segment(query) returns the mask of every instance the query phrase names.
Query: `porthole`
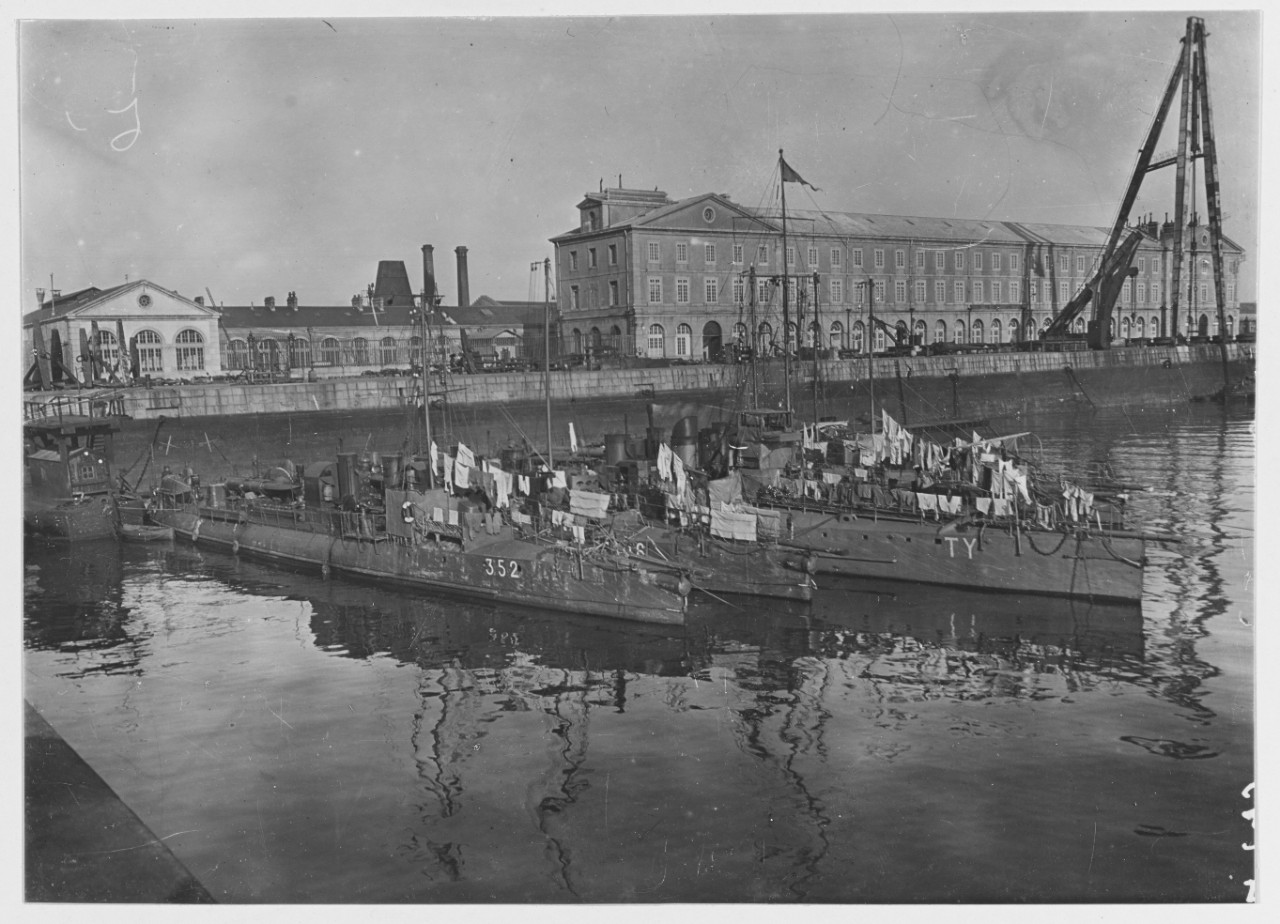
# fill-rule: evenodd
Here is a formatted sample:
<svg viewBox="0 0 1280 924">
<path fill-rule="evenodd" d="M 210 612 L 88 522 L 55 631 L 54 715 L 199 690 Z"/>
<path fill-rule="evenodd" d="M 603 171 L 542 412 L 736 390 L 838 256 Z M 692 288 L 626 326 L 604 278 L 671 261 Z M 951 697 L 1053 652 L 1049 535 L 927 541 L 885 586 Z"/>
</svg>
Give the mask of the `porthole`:
<svg viewBox="0 0 1280 924">
<path fill-rule="evenodd" d="M 715 209 L 710 206 L 706 206 L 702 212 L 702 216 L 707 223 L 712 223 L 716 217 Z"/>
<path fill-rule="evenodd" d="M 149 294 L 143 293 L 138 296 L 137 303 L 140 307 L 145 308 L 151 306 L 152 300 Z"/>
</svg>

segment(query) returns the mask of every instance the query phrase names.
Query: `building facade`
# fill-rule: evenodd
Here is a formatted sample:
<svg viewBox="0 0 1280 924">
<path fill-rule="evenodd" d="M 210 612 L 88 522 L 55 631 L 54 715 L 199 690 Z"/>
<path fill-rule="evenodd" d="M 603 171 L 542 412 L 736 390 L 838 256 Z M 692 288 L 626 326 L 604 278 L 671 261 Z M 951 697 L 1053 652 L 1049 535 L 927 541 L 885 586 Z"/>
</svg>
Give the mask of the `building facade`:
<svg viewBox="0 0 1280 924">
<path fill-rule="evenodd" d="M 51 292 L 47 300 L 40 292 L 41 306 L 23 318 L 24 355 L 34 360 L 40 344 L 52 370 L 54 382 L 123 381 L 135 378 L 196 379 L 222 372 L 219 344 L 219 314 L 198 298 L 192 300 L 144 279 L 103 290 L 92 286 L 65 295 Z M 92 369 L 85 359 L 92 354 L 98 360 Z"/>
<path fill-rule="evenodd" d="M 860 351 L 885 348 L 889 338 L 871 314 L 897 332 L 911 331 L 920 343 L 996 344 L 1034 339 L 1090 278 L 1106 244 L 1107 229 L 1085 226 L 805 211 L 787 212 L 785 255 L 781 213 L 745 208 L 722 194 L 705 194 L 674 202 L 661 192 L 606 187 L 579 202 L 579 227 L 553 238 L 564 340 L 641 356 L 717 360 L 729 344 L 754 345 L 762 351 L 781 349 L 784 333 L 782 286 L 786 285 L 791 343 Z M 1112 337 L 1127 340 L 1219 334 L 1205 228 L 1188 228 L 1179 310 L 1171 310 L 1173 226 L 1149 221 L 1140 226 L 1144 236 L 1112 320 Z M 1224 238 L 1224 300 L 1228 338 L 1235 336 L 1239 309 L 1236 292 L 1242 249 Z M 1083 333 L 1088 310 L 1072 326 Z"/>
</svg>

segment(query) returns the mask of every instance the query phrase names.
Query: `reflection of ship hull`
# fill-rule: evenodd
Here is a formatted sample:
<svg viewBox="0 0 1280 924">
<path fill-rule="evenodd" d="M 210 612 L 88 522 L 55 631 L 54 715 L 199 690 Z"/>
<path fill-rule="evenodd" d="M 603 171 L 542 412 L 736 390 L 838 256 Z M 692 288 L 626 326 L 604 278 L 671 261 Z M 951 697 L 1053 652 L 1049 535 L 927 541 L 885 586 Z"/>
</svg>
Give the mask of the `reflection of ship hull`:
<svg viewBox="0 0 1280 924">
<path fill-rule="evenodd" d="M 1140 656 L 1143 650 L 1143 626 L 1141 606 L 1135 603 L 1099 603 L 1026 594 L 994 594 L 886 580 L 846 579 L 837 588 L 817 590 L 810 608 L 816 625 L 836 626 L 860 632 L 909 636 L 922 642 L 988 638 L 1018 638 L 1029 642 L 1073 648 L 1105 649 Z"/>
<path fill-rule="evenodd" d="M 660 586 L 661 576 L 593 560 L 568 548 L 511 540 L 490 541 L 473 550 L 445 544 L 408 545 L 385 538 L 378 542 L 365 537 L 329 533 L 324 527 L 308 529 L 305 519 L 297 521 L 298 528 L 272 525 L 219 508 L 186 508 L 154 510 L 151 517 L 157 524 L 172 527 L 177 535 L 194 542 L 277 563 L 317 567 L 328 573 L 337 573 L 403 587 L 429 589 L 475 599 L 658 623 L 679 624 L 683 622 L 683 600 L 674 588 Z"/>
<path fill-rule="evenodd" d="M 79 501 L 68 499 L 60 501 L 36 497 L 28 493 L 24 505 L 24 524 L 28 532 L 52 538 L 75 541 L 111 538 L 116 535 L 118 518 L 113 499 L 108 495 L 91 496 Z"/>
<path fill-rule="evenodd" d="M 914 520 L 860 517 L 801 511 L 793 511 L 794 535 L 789 544 L 817 555 L 817 575 L 910 581 L 998 593 L 1020 593 L 1067 597 L 1100 601 L 1139 601 L 1142 595 L 1144 543 L 1142 539 L 1024 531 L 1016 535 L 1004 527 L 957 529 Z"/>
</svg>

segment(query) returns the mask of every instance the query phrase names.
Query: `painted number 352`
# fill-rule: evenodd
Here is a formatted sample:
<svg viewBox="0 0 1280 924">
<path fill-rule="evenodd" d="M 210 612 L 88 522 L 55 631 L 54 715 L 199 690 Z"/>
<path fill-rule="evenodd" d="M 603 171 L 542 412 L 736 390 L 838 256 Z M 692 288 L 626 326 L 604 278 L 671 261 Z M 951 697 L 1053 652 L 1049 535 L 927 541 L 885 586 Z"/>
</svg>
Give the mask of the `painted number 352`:
<svg viewBox="0 0 1280 924">
<path fill-rule="evenodd" d="M 490 576 L 496 575 L 505 578 L 521 578 L 521 571 L 520 562 L 512 560 L 484 558 L 485 575 Z"/>
</svg>

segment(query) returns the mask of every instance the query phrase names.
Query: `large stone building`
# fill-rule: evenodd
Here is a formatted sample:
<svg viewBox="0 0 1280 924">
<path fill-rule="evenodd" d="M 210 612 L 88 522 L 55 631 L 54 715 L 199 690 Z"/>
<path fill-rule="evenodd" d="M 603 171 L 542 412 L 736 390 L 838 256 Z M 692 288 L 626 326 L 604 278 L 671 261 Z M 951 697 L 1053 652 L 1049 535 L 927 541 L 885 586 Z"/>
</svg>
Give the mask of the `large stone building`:
<svg viewBox="0 0 1280 924">
<path fill-rule="evenodd" d="M 54 381 L 125 380 L 136 377 L 192 379 L 222 372 L 219 344 L 219 314 L 198 298 L 192 300 L 143 278 L 104 290 L 92 286 L 66 294 L 39 291 L 40 307 L 23 317 L 24 356 L 34 360 L 39 343 L 50 361 Z M 87 369 L 86 357 L 97 354 L 98 369 Z"/>
<path fill-rule="evenodd" d="M 1085 226 L 796 210 L 787 214 L 787 251 L 784 269 L 781 213 L 743 207 L 726 195 L 709 193 L 674 202 L 662 191 L 604 187 L 579 202 L 579 227 L 553 238 L 563 331 L 568 349 L 596 348 L 652 357 L 717 359 L 730 342 L 748 345 L 754 328 L 761 350 L 781 347 L 783 332 L 781 285 L 787 279 L 792 337 L 803 330 L 805 344 L 862 351 L 870 328 L 876 350 L 885 346 L 885 332 L 868 320 L 870 310 L 896 330 L 911 330 L 921 342 L 996 343 L 1033 339 L 1087 282 L 1106 242 L 1107 229 Z M 1126 339 L 1218 334 L 1208 259 L 1208 231 L 1201 227 L 1183 241 L 1188 248 L 1179 318 L 1168 309 L 1173 227 L 1148 220 L 1136 259 L 1137 274 L 1126 283 L 1113 318 L 1113 336 Z M 1238 313 L 1236 282 L 1243 251 L 1224 239 L 1226 334 L 1234 337 Z M 1084 315 L 1074 329 L 1084 331 Z M 1197 275 L 1187 286 L 1192 265 Z"/>
</svg>

